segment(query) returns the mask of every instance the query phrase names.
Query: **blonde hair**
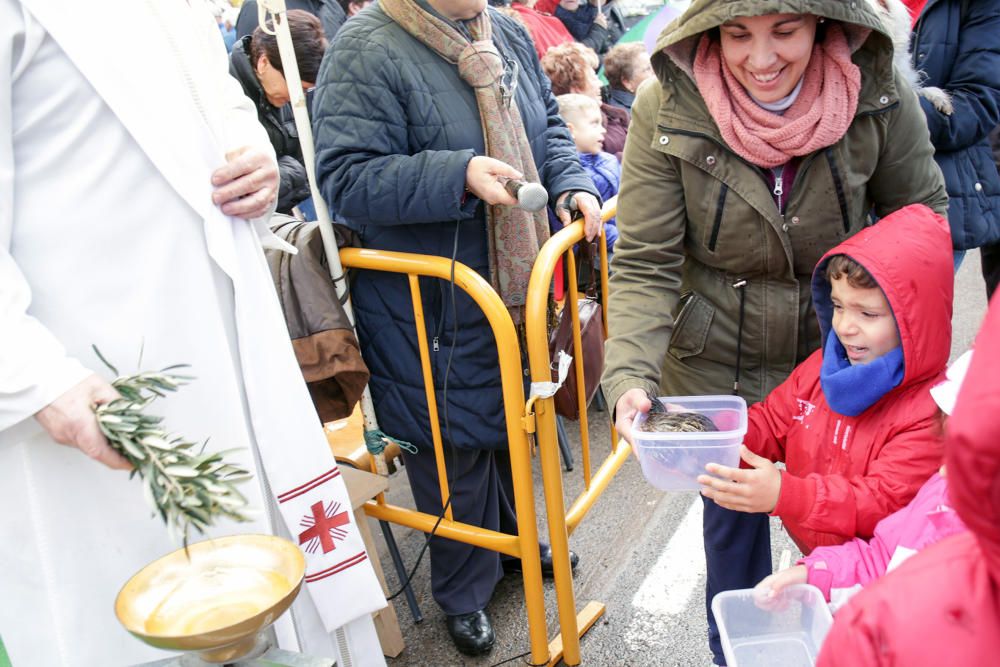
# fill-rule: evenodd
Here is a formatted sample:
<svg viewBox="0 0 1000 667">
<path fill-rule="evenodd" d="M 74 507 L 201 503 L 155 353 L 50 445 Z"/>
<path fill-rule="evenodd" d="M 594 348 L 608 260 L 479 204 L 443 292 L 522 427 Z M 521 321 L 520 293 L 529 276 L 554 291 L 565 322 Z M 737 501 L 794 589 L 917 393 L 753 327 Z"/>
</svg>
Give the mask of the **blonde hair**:
<svg viewBox="0 0 1000 667">
<path fill-rule="evenodd" d="M 556 98 L 559 108 L 559 113 L 567 123 L 573 122 L 579 119 L 581 114 L 588 109 L 592 109 L 600 112 L 601 107 L 599 102 L 591 97 L 585 95 L 574 93 L 568 93 L 556 96 Z"/>
</svg>

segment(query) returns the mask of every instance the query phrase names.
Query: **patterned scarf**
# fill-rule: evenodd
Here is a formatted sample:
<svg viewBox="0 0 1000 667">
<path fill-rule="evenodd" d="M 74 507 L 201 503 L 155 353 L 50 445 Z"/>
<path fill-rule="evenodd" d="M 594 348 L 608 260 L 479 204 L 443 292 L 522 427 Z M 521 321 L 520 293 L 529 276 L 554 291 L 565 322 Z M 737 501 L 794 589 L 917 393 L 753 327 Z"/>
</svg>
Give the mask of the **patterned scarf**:
<svg viewBox="0 0 1000 667">
<path fill-rule="evenodd" d="M 851 60 L 851 53 L 843 29 L 836 25 L 829 25 L 823 41 L 815 44 L 803 78 L 801 91 L 793 104 L 781 115 L 768 111 L 757 104 L 737 80 L 722 57 L 720 43 L 704 35 L 699 43 L 693 69 L 696 84 L 727 145 L 741 157 L 760 167 L 772 168 L 787 162 L 793 157 L 806 155 L 835 143 L 845 134 L 856 112 L 861 84 L 860 70 Z"/>
<path fill-rule="evenodd" d="M 492 28 L 488 10 L 465 23 L 473 38 L 471 42 L 452 24 L 427 11 L 414 0 L 379 0 L 383 11 L 407 32 L 450 63 L 457 65 L 459 76 L 474 89 L 480 113 L 487 155 L 504 162 L 521 172 L 527 182 L 538 182 L 539 178 L 516 100 L 502 88 L 505 71 L 505 60 L 492 41 Z M 522 322 L 530 273 L 539 249 L 549 236 L 545 211 L 533 213 L 514 207 L 487 206 L 490 279 L 517 324 Z"/>
</svg>

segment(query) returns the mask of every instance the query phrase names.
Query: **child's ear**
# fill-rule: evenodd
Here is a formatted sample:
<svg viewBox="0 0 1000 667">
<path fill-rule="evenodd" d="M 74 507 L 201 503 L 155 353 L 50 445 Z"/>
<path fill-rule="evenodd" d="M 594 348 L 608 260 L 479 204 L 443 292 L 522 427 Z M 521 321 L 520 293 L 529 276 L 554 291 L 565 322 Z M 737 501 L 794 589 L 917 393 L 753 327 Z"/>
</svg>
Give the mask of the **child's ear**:
<svg viewBox="0 0 1000 667">
<path fill-rule="evenodd" d="M 571 134 L 572 135 L 576 134 L 575 133 L 575 129 L 573 123 L 564 119 L 565 123 Z"/>
</svg>

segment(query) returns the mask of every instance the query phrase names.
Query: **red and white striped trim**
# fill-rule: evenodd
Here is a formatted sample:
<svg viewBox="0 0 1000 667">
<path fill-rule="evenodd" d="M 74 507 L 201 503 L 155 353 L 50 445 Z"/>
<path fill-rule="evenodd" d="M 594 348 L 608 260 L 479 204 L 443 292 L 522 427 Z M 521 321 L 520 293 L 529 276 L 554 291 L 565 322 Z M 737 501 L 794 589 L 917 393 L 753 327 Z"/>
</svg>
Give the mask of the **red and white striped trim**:
<svg viewBox="0 0 1000 667">
<path fill-rule="evenodd" d="M 277 498 L 279 504 L 286 502 L 303 494 L 341 475 L 340 474 L 339 468 L 333 468 L 312 480 L 290 490 L 278 495 Z"/>
<path fill-rule="evenodd" d="M 315 573 L 305 575 L 304 580 L 309 583 L 314 583 L 364 562 L 368 557 L 366 552 L 363 551 L 335 565 Z"/>
</svg>

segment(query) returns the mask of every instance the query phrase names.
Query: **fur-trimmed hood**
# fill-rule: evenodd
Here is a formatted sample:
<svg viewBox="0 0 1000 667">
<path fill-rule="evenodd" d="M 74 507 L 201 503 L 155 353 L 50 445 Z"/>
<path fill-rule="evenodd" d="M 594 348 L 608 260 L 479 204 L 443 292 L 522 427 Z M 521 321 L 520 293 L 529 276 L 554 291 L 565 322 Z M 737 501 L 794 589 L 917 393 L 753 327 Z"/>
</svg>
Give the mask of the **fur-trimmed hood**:
<svg viewBox="0 0 1000 667">
<path fill-rule="evenodd" d="M 860 59 L 857 52 L 864 51 L 874 56 L 874 65 L 867 74 L 876 77 L 882 88 L 893 83 L 892 59 L 892 42 L 879 17 L 871 9 L 866 1 L 828 0 L 694 0 L 684 13 L 665 27 L 659 36 L 651 59 L 654 69 L 662 80 L 670 77 L 665 73 L 669 63 L 673 63 L 688 76 L 692 78 L 692 67 L 697 46 L 702 34 L 740 16 L 756 16 L 785 13 L 796 14 L 812 14 L 840 23 L 843 27 L 856 62 Z"/>
</svg>

